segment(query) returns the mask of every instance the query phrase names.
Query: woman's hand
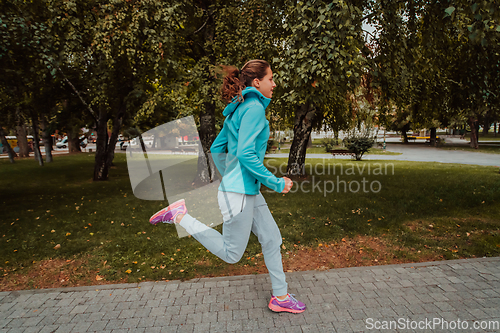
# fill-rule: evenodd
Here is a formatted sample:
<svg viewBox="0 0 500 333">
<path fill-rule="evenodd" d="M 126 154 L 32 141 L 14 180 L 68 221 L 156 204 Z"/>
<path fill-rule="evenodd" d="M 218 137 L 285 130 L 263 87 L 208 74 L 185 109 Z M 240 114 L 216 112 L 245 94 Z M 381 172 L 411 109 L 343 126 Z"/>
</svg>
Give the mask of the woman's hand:
<svg viewBox="0 0 500 333">
<path fill-rule="evenodd" d="M 287 177 L 283 177 L 283 178 L 285 181 L 285 185 L 284 190 L 280 193 L 288 193 L 291 189 L 293 185 L 293 181 L 289 178 Z"/>
</svg>

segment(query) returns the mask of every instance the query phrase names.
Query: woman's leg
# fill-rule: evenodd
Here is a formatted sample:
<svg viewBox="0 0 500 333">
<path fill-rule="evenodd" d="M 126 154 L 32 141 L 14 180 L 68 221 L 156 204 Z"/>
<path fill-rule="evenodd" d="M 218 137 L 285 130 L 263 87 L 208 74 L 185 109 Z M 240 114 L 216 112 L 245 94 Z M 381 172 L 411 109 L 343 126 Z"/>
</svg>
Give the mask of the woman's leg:
<svg viewBox="0 0 500 333">
<path fill-rule="evenodd" d="M 282 312 L 301 313 L 306 310 L 306 305 L 296 299 L 291 295 L 287 293 L 287 285 L 285 275 L 283 271 L 282 260 L 280 248 L 282 241 L 281 234 L 277 225 L 262 195 L 260 193 L 256 199 L 255 204 L 253 225 L 252 230 L 257 236 L 262 246 L 262 250 L 267 268 L 269 272 L 272 284 L 273 294 L 268 305 L 269 309 L 275 312 Z"/>
<path fill-rule="evenodd" d="M 255 204 L 253 218 L 252 232 L 257 236 L 262 248 L 262 252 L 264 257 L 265 263 L 270 275 L 273 291 L 273 295 L 278 296 L 287 295 L 287 287 L 286 278 L 283 269 L 281 251 L 282 238 L 278 227 L 261 193 L 255 198 Z"/>
<path fill-rule="evenodd" d="M 224 221 L 222 234 L 215 230 L 209 227 L 187 214 L 180 220 L 180 225 L 212 253 L 228 263 L 235 263 L 240 260 L 247 246 L 252 227 L 253 215 L 253 209 L 256 196 L 252 196 L 236 193 L 219 191 L 218 199 L 221 211 Z"/>
</svg>

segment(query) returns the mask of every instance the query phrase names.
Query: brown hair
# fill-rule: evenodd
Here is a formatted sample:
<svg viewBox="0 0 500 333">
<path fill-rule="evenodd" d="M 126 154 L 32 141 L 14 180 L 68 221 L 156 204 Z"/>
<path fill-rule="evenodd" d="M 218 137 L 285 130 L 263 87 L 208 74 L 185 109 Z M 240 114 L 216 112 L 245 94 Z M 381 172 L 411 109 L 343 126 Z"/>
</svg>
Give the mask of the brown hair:
<svg viewBox="0 0 500 333">
<path fill-rule="evenodd" d="M 239 70 L 234 67 L 226 67 L 225 69 L 227 73 L 223 81 L 221 89 L 221 98 L 228 103 L 236 96 L 238 96 L 238 101 L 243 101 L 242 92 L 244 88 L 252 86 L 252 82 L 255 78 L 262 80 L 267 73 L 267 69 L 271 67 L 268 62 L 263 60 L 256 60 L 258 59 L 249 61 Z"/>
</svg>

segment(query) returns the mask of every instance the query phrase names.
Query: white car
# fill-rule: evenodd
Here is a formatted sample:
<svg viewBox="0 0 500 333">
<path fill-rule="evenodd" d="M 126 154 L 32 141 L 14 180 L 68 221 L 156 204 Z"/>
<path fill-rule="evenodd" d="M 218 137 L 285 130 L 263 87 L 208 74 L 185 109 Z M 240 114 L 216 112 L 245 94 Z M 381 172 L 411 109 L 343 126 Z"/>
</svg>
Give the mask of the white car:
<svg viewBox="0 0 500 333">
<path fill-rule="evenodd" d="M 68 145 L 68 141 L 67 137 L 65 138 L 60 141 L 56 143 L 56 147 L 59 148 L 66 148 Z"/>
</svg>

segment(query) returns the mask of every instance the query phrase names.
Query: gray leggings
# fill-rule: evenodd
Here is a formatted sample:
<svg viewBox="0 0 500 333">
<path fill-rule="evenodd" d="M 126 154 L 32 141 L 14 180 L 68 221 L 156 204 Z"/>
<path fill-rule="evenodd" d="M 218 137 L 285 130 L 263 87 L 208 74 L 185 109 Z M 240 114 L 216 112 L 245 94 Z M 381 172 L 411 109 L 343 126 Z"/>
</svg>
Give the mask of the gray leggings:
<svg viewBox="0 0 500 333">
<path fill-rule="evenodd" d="M 200 222 L 188 214 L 181 219 L 180 225 L 211 252 L 226 262 L 232 264 L 238 262 L 243 255 L 248 243 L 250 231 L 256 235 L 261 245 L 265 263 L 270 275 L 274 295 L 279 296 L 287 294 L 287 285 L 283 269 L 280 248 L 282 241 L 279 229 L 262 195 L 248 195 L 230 192 L 219 191 L 218 200 L 224 221 L 222 234 Z"/>
</svg>

